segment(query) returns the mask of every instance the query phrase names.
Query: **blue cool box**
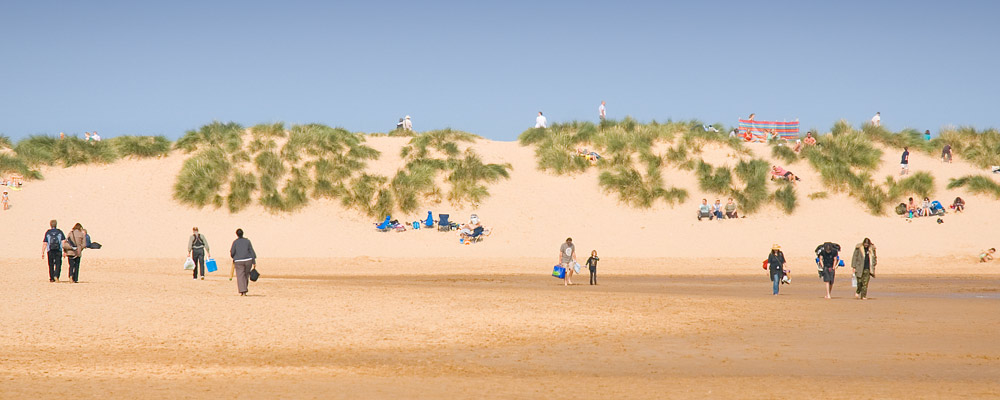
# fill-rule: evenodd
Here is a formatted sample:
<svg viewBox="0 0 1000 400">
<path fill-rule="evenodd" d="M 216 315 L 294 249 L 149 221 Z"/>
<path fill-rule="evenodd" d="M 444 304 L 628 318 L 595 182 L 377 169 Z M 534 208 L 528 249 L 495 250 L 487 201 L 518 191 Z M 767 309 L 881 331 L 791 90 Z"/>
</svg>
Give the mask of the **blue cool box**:
<svg viewBox="0 0 1000 400">
<path fill-rule="evenodd" d="M 215 260 L 213 259 L 209 259 L 206 263 L 207 272 L 216 272 L 217 270 L 217 264 Z"/>
</svg>

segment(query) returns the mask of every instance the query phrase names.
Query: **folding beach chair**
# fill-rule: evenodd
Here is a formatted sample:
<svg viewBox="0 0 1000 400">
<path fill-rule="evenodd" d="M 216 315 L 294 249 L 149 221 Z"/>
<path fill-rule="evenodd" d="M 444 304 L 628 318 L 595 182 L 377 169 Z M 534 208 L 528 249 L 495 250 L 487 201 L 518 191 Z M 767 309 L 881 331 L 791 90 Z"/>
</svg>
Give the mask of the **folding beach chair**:
<svg viewBox="0 0 1000 400">
<path fill-rule="evenodd" d="M 435 227 L 434 226 L 435 221 L 433 220 L 432 213 L 433 212 L 429 211 L 426 219 L 423 223 L 424 227 L 431 228 Z"/>
<path fill-rule="evenodd" d="M 376 224 L 376 229 L 380 232 L 387 232 L 392 228 L 390 220 L 391 216 L 387 215 L 384 221 L 380 224 Z"/>
<path fill-rule="evenodd" d="M 450 231 L 451 229 L 451 224 L 448 219 L 449 219 L 449 214 L 439 214 L 438 229 L 440 231 Z"/>
<path fill-rule="evenodd" d="M 484 234 L 484 228 L 480 226 L 474 229 L 472 233 L 465 239 L 465 243 L 469 243 L 480 242 L 486 236 L 488 236 Z"/>
</svg>

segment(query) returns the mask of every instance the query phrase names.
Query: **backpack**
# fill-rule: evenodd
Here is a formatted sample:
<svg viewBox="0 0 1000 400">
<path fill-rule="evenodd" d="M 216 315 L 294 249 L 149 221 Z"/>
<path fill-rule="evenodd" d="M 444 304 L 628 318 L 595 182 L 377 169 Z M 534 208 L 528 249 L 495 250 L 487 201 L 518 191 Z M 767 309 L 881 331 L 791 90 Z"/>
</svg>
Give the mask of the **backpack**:
<svg viewBox="0 0 1000 400">
<path fill-rule="evenodd" d="M 204 242 L 201 238 L 201 234 L 199 233 L 200 234 L 196 234 L 192 245 L 194 246 L 198 246 L 202 247 L 204 246 Z M 88 246 L 89 244 L 89 234 L 88 236 Z"/>
<path fill-rule="evenodd" d="M 906 214 L 907 210 L 907 207 L 905 203 L 901 203 L 895 207 L 895 211 L 898 215 L 902 215 Z"/>
<path fill-rule="evenodd" d="M 61 240 L 59 237 L 61 233 L 57 230 L 50 230 L 46 235 L 46 243 L 47 241 L 49 251 L 56 251 L 61 250 Z"/>
</svg>

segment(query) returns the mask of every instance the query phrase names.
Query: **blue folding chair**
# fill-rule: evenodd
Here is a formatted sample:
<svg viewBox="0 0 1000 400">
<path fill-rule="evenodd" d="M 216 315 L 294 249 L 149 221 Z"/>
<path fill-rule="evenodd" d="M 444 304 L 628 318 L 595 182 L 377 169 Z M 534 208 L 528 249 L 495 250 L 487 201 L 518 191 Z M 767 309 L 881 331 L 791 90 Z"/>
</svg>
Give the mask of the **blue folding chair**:
<svg viewBox="0 0 1000 400">
<path fill-rule="evenodd" d="M 428 211 L 428 214 L 426 219 L 423 223 L 424 227 L 430 228 L 434 227 L 434 222 L 431 211 Z"/>
<path fill-rule="evenodd" d="M 440 231 L 449 231 L 451 228 L 451 224 L 448 219 L 449 219 L 449 214 L 439 214 L 438 229 Z"/>
<path fill-rule="evenodd" d="M 387 232 L 392 228 L 390 220 L 391 216 L 387 215 L 384 221 L 380 224 L 376 224 L 376 229 L 381 232 Z"/>
<path fill-rule="evenodd" d="M 474 229 L 472 233 L 468 235 L 465 241 L 470 243 L 475 242 L 481 242 L 484 236 L 484 228 L 481 226 Z"/>
</svg>

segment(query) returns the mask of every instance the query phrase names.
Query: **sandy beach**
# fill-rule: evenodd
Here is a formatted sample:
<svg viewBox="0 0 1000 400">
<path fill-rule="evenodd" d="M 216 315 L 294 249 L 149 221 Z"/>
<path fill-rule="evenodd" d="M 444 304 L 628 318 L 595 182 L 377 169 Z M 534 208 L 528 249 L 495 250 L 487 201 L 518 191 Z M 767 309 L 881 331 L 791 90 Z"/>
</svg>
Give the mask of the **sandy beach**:
<svg viewBox="0 0 1000 400">
<path fill-rule="evenodd" d="M 511 162 L 511 179 L 490 186 L 491 197 L 476 207 L 439 204 L 426 209 L 463 219 L 476 212 L 494 233 L 480 244 L 461 246 L 455 234 L 426 230 L 382 234 L 371 228 L 374 219 L 321 199 L 292 214 L 272 214 L 255 205 L 240 213 L 183 207 L 171 199 L 171 187 L 186 155 L 177 152 L 160 159 L 119 161 L 109 165 L 43 169 L 45 180 L 31 182 L 12 196 L 12 209 L 1 214 L 0 234 L 7 245 L 0 259 L 0 289 L 6 304 L 0 315 L 0 398 L 568 398 L 988 398 L 1000 396 L 1000 347 L 995 340 L 1000 331 L 1000 266 L 975 262 L 979 250 L 996 245 L 998 200 L 944 188 L 949 178 L 978 172 L 967 163 L 943 164 L 924 154 L 912 154 L 913 169 L 934 171 L 937 198 L 946 203 L 959 194 L 969 202 L 967 213 L 934 218 L 873 217 L 854 199 L 841 194 L 811 201 L 805 195 L 822 189 L 818 175 L 803 161 L 785 167 L 801 175 L 799 208 L 788 216 L 769 206 L 740 220 L 696 222 L 693 212 L 703 196 L 689 171 L 668 171 L 664 180 L 691 191 L 683 204 L 634 210 L 598 188 L 595 171 L 560 177 L 536 170 L 533 151 L 515 143 L 480 140 L 473 145 L 487 162 Z M 840 271 L 832 300 L 826 300 L 812 260 L 815 245 L 830 240 L 845 246 L 843 257 L 866 235 L 879 247 L 878 277 L 871 282 L 870 301 L 854 301 L 849 268 Z M 38 243 L 52 218 L 65 230 L 79 221 L 104 248 L 84 253 L 80 284 L 64 283 L 49 283 Z M 572 288 L 549 276 L 560 242 L 572 235 L 582 257 L 597 248 L 602 258 L 598 286 L 589 286 L 584 274 Z M 238 226 L 254 243 L 262 276 L 242 299 L 228 276 L 228 249 Z M 181 268 L 191 227 L 200 226 L 221 269 L 199 282 Z M 781 243 L 794 279 L 776 298 L 760 265 L 772 243 Z M 398 153 L 406 138 L 370 138 L 368 143 L 385 154 L 370 170 L 391 173 L 403 165 Z M 725 148 L 707 146 L 701 157 L 718 165 L 734 162 Z M 896 173 L 895 154 L 887 150 L 877 180 Z M 394 218 L 412 221 L 427 216 L 424 211 Z M 758 157 L 770 160 L 766 147 L 751 148 Z"/>
<path fill-rule="evenodd" d="M 474 267 L 454 259 L 261 259 L 262 276 L 245 299 L 235 296 L 235 286 L 221 270 L 198 282 L 167 259 L 93 259 L 85 259 L 81 284 L 47 282 L 38 260 L 7 260 L 0 288 L 6 299 L 0 336 L 0 397 L 5 398 L 209 398 L 538 398 L 988 398 L 1000 396 L 1000 348 L 993 339 L 1000 333 L 996 312 L 1000 299 L 1000 275 L 910 275 L 888 265 L 872 284 L 870 301 L 854 301 L 849 279 L 840 280 L 830 301 L 812 271 L 799 274 L 774 298 L 764 274 L 689 274 L 684 271 L 708 269 L 713 263 L 635 259 L 625 263 L 608 262 L 597 286 L 562 287 L 561 281 L 526 271 L 546 259 L 489 259 Z M 932 269 L 913 259 L 900 264 Z M 642 273 L 625 272 L 627 266 L 639 264 Z"/>
</svg>

